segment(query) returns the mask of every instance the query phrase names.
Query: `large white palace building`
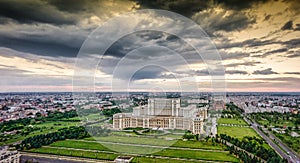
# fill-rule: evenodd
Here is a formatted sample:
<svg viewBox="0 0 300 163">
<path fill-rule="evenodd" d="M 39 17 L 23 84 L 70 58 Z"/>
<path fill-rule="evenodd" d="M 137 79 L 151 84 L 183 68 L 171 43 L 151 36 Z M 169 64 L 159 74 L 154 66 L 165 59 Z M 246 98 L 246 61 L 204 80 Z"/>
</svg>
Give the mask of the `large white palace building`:
<svg viewBox="0 0 300 163">
<path fill-rule="evenodd" d="M 140 106 L 134 108 L 132 113 L 118 113 L 113 116 L 113 129 L 122 129 L 132 127 L 137 127 L 162 129 L 176 129 L 189 130 L 196 134 L 200 134 L 204 133 L 203 124 L 204 126 L 204 121 L 207 117 L 207 112 L 208 106 L 198 108 L 195 104 L 193 105 L 189 105 L 186 107 L 180 107 L 180 98 L 149 98 L 148 101 L 148 105 Z"/>
</svg>

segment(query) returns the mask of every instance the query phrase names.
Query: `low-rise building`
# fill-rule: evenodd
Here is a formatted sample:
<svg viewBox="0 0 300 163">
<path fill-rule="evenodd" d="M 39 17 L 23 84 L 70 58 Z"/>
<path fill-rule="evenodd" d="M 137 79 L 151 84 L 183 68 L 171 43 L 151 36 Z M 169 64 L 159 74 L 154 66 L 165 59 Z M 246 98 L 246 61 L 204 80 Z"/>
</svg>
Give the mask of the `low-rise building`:
<svg viewBox="0 0 300 163">
<path fill-rule="evenodd" d="M 0 153 L 0 163 L 19 163 L 20 161 L 20 155 L 18 151 L 12 151 L 8 150 L 8 147 L 6 146 L 2 147 L 1 146 Z"/>
</svg>

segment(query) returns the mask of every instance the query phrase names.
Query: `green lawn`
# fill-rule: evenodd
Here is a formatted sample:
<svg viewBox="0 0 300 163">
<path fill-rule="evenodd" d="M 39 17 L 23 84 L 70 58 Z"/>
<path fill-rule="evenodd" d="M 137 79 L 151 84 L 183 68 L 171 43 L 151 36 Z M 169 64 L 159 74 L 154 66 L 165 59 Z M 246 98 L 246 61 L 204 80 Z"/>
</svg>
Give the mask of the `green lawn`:
<svg viewBox="0 0 300 163">
<path fill-rule="evenodd" d="M 135 158 L 131 161 L 134 163 L 183 163 L 181 162 L 188 163 L 195 163 L 195 162 L 199 163 L 198 161 L 194 161 L 184 160 L 185 161 L 181 160 L 178 160 L 174 158 L 175 159 L 167 159 L 157 158 L 141 157 L 133 157 Z"/>
<path fill-rule="evenodd" d="M 39 129 L 31 132 L 27 135 L 25 135 L 23 136 L 19 134 L 13 135 L 11 139 L 8 139 L 8 140 L 4 142 L 0 142 L 0 145 L 8 144 L 23 140 L 28 137 L 29 137 L 33 136 L 47 133 L 57 131 L 58 129 L 73 126 L 78 126 L 79 124 L 79 122 L 63 121 L 59 121 L 55 122 L 52 122 L 38 123 L 32 126 L 35 128 L 41 128 Z"/>
<path fill-rule="evenodd" d="M 80 150 L 62 149 L 57 149 L 46 147 L 40 147 L 42 148 L 34 149 L 29 150 L 29 152 L 41 153 L 48 154 L 62 155 L 69 156 L 81 157 L 90 158 L 105 160 L 113 160 L 119 155 L 115 154 L 104 153 L 98 152 L 84 151 Z"/>
<path fill-rule="evenodd" d="M 75 140 L 62 140 L 64 141 L 59 141 L 51 144 L 50 146 L 53 147 L 64 147 L 69 148 L 86 149 L 94 150 L 107 151 L 112 151 L 109 149 L 97 142 L 86 142 Z"/>
<path fill-rule="evenodd" d="M 152 155 L 159 156 L 167 157 L 182 158 L 190 159 L 207 160 L 220 161 L 239 162 L 239 160 L 227 152 L 218 152 L 196 151 L 189 151 L 175 150 L 167 149 L 162 151 L 161 151 L 154 154 Z M 42 148 L 28 150 L 31 152 L 48 154 L 63 155 L 67 156 L 80 157 L 91 158 L 95 159 L 108 160 L 114 160 L 118 155 L 119 154 L 114 154 L 98 152 L 67 149 L 57 149 L 46 147 L 40 147 Z M 173 159 L 161 158 L 138 157 L 137 157 L 135 157 L 133 161 L 134 162 L 173 162 L 179 162 L 177 163 L 184 162 L 194 162 L 192 161 L 186 161 Z"/>
<path fill-rule="evenodd" d="M 96 140 L 110 142 L 116 142 L 132 144 L 141 144 L 161 146 L 169 146 L 175 143 L 177 141 L 175 140 L 168 140 L 157 138 L 147 137 L 140 137 L 124 136 L 110 135 L 112 136 L 101 137 L 97 137 L 85 138 L 85 140 Z"/>
<path fill-rule="evenodd" d="M 106 119 L 107 118 L 103 115 L 100 115 L 100 113 L 95 113 L 93 114 L 89 114 L 85 116 L 80 116 L 79 119 L 83 121 L 87 121 L 85 120 L 92 121 L 97 121 Z"/>
<path fill-rule="evenodd" d="M 180 133 L 181 134 L 175 134 L 169 133 L 171 134 L 167 134 L 160 136 L 158 136 L 158 138 L 169 139 L 181 139 L 184 134 Z"/>
<path fill-rule="evenodd" d="M 269 125 L 273 126 L 277 126 L 281 127 L 286 126 L 291 126 L 291 127 L 295 126 L 293 122 L 289 121 L 279 121 L 275 123 L 276 122 L 271 122 L 271 123 L 267 120 L 261 120 L 263 119 L 257 121 L 257 122 L 262 125 L 268 125 L 269 127 Z"/>
<path fill-rule="evenodd" d="M 219 118 L 217 122 L 219 124 L 230 124 L 243 125 L 247 125 L 247 124 L 243 119 L 239 118 Z"/>
<path fill-rule="evenodd" d="M 277 138 L 278 138 L 288 146 L 291 148 L 300 155 L 300 137 L 293 137 L 289 135 L 276 133 L 277 134 L 275 134 Z"/>
<path fill-rule="evenodd" d="M 196 159 L 203 160 L 222 161 L 238 162 L 240 161 L 228 152 L 220 152 L 202 151 L 183 150 L 165 149 L 153 155 L 172 157 L 183 158 Z"/>
<path fill-rule="evenodd" d="M 130 131 L 131 132 L 121 131 L 113 131 L 112 130 L 111 135 L 115 135 L 119 136 L 117 135 L 122 136 L 129 136 L 127 135 L 134 136 L 138 136 L 136 134 Z"/>
<path fill-rule="evenodd" d="M 254 136 L 259 137 L 259 136 L 252 128 L 248 127 L 244 127 L 230 126 L 218 126 L 217 131 L 218 129 L 218 134 L 227 134 L 227 135 L 241 139 L 245 136 Z"/>
<path fill-rule="evenodd" d="M 269 122 L 267 119 L 259 118 L 258 118 L 257 122 L 262 125 L 275 126 L 281 127 L 285 126 L 289 126 L 293 127 L 296 125 L 290 120 L 285 120 L 279 119 L 281 120 Z"/>
<path fill-rule="evenodd" d="M 202 141 L 185 141 L 179 140 L 174 144 L 173 143 L 172 147 L 180 147 L 187 148 L 204 149 L 221 150 L 223 150 L 223 147 L 218 144 L 213 145 L 211 141 L 206 142 Z"/>
<path fill-rule="evenodd" d="M 152 154 L 160 151 L 163 148 L 156 146 L 158 147 L 153 146 L 155 147 L 144 146 L 140 146 L 137 144 L 128 144 L 130 145 L 122 144 L 117 144 L 107 143 L 103 143 L 101 144 L 112 150 L 119 153 L 132 154 L 142 154 L 140 155 L 148 154 Z"/>
<path fill-rule="evenodd" d="M 161 150 L 161 146 L 156 147 L 138 146 L 140 145 L 135 143 L 135 144 L 131 143 L 130 145 L 124 144 L 118 144 L 107 142 L 98 143 L 97 141 L 90 141 L 70 140 L 66 140 L 62 141 L 59 141 L 54 143 L 49 146 L 54 147 L 63 147 L 67 148 L 86 149 L 92 150 L 107 151 L 113 151 L 126 153 L 141 154 L 149 154 L 157 152 Z M 188 148 L 199 149 L 222 150 L 225 150 L 218 144 L 213 145 L 211 141 L 206 142 L 194 141 L 184 141 L 180 140 L 171 146 L 174 147 Z"/>
<path fill-rule="evenodd" d="M 260 123 L 258 124 L 265 125 L 269 125 L 269 122 L 266 120 L 260 120 L 256 122 Z"/>
</svg>

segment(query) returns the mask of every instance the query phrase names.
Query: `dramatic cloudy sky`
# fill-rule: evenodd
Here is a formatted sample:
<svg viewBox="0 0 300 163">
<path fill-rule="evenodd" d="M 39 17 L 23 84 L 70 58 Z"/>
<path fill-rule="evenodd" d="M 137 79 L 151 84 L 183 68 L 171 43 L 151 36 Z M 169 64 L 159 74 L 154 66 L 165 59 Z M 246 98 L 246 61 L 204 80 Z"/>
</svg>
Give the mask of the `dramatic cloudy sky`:
<svg viewBox="0 0 300 163">
<path fill-rule="evenodd" d="M 72 91 L 72 82 L 74 71 L 74 66 L 79 49 L 90 33 L 113 17 L 143 9 L 162 9 L 177 13 L 191 19 L 201 26 L 216 46 L 222 59 L 225 72 L 227 91 L 300 91 L 300 2 L 296 0 L 278 0 L 274 1 L 264 0 L 257 1 L 249 0 L 245 2 L 238 0 L 214 0 L 210 1 L 202 0 L 131 0 L 93 0 L 87 1 L 75 0 L 0 0 L 0 92 L 29 91 Z M 126 36 L 115 42 L 106 52 L 102 62 L 95 71 L 95 82 L 97 91 L 109 91 L 111 87 L 111 80 L 112 76 L 119 90 L 126 90 L 128 86 L 133 90 L 176 90 L 184 85 L 193 85 L 189 79 L 190 75 L 197 80 L 198 91 L 209 91 L 211 86 L 211 77 L 206 65 L 200 58 L 195 57 L 193 49 L 177 37 L 166 33 L 153 31 L 141 31 Z M 164 17 L 151 17 L 151 20 L 164 23 Z M 135 48 L 148 45 L 157 45 L 157 48 L 148 47 L 140 49 Z M 143 67 L 139 65 L 146 61 L 151 61 L 149 65 Z M 126 83 L 129 77 L 131 82 L 126 85 L 120 83 Z M 181 55 L 174 54 L 174 50 Z M 171 51 L 161 46 L 168 47 Z M 122 24 L 118 28 L 122 29 Z"/>
</svg>

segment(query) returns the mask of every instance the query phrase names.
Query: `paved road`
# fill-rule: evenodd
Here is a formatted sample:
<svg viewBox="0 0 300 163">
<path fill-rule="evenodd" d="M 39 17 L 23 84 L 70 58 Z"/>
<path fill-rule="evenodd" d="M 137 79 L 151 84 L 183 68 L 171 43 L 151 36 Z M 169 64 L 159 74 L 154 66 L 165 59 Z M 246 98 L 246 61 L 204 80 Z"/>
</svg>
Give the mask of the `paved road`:
<svg viewBox="0 0 300 163">
<path fill-rule="evenodd" d="M 279 139 L 272 133 L 267 130 L 266 131 L 269 135 L 270 139 L 275 140 L 282 149 L 289 153 L 288 155 L 290 159 L 294 160 L 296 163 L 297 161 L 300 162 L 300 160 L 299 155 L 296 154 L 298 153 L 296 153 L 288 147 Z"/>
<path fill-rule="evenodd" d="M 244 120 L 249 124 L 251 124 L 251 127 L 271 146 L 282 158 L 285 158 L 291 162 L 295 163 L 299 163 L 296 161 L 299 161 L 300 163 L 300 159 L 295 155 L 294 158 L 286 153 L 288 152 L 293 155 L 294 155 L 294 153 L 290 150 L 286 148 L 282 148 L 285 150 L 283 150 L 276 145 L 276 144 L 271 140 L 275 138 L 273 136 L 269 137 L 266 135 L 258 128 L 260 125 L 254 122 L 253 124 L 251 121 L 244 117 Z M 285 145 L 283 145 L 283 144 L 279 142 L 280 147 Z"/>
<path fill-rule="evenodd" d="M 42 163 L 49 163 L 53 162 L 62 163 L 91 163 L 108 162 L 112 162 L 114 161 L 109 161 L 93 159 L 85 158 L 76 157 L 66 156 L 56 155 L 46 154 L 36 153 L 24 152 L 20 152 L 21 156 L 21 162 L 24 161 L 25 163 L 24 159 L 33 159 L 37 160 Z"/>
<path fill-rule="evenodd" d="M 26 163 L 26 161 L 29 162 L 27 161 L 42 163 L 55 163 L 53 162 L 58 163 L 86 163 L 83 161 L 77 161 L 67 160 L 63 160 L 56 158 L 52 158 L 36 156 L 31 155 L 31 156 L 26 155 L 22 155 L 20 158 L 20 163 Z"/>
<path fill-rule="evenodd" d="M 212 126 L 211 131 L 213 137 L 214 135 L 214 138 L 217 134 L 217 119 L 218 118 L 214 117 L 212 119 Z"/>
</svg>

